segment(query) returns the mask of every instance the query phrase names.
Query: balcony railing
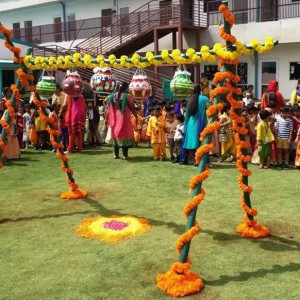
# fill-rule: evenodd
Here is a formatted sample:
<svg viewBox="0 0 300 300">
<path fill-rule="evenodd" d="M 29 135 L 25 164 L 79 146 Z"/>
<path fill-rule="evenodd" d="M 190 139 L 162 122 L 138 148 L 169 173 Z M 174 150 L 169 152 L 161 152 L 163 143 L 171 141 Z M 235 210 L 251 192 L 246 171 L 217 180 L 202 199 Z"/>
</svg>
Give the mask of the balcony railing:
<svg viewBox="0 0 300 300">
<path fill-rule="evenodd" d="M 237 0 L 229 0 L 229 7 L 233 13 L 236 20 L 236 24 L 245 24 L 251 22 L 260 22 L 275 21 L 283 19 L 294 18 L 300 18 L 300 1 L 290 0 L 263 0 L 259 1 L 255 0 L 249 0 L 245 1 Z M 218 11 L 218 7 L 221 1 L 217 1 L 207 1 L 205 4 L 204 11 L 207 11 L 208 15 L 208 25 L 217 25 L 221 23 L 223 19 L 221 15 Z"/>
<path fill-rule="evenodd" d="M 92 37 L 102 38 L 116 36 L 126 36 L 130 35 L 138 29 L 141 32 L 153 26 L 160 26 L 172 24 L 179 24 L 197 26 L 207 28 L 207 13 L 203 11 L 204 5 L 204 0 L 194 0 L 192 5 L 186 5 L 186 2 L 182 0 L 173 0 L 170 4 L 152 0 L 147 3 L 136 10 L 127 15 L 115 15 L 89 19 L 80 20 L 64 23 L 58 23 L 31 27 L 27 28 L 15 29 L 13 33 L 15 38 L 38 44 L 49 43 L 55 43 L 64 41 L 83 40 Z"/>
</svg>

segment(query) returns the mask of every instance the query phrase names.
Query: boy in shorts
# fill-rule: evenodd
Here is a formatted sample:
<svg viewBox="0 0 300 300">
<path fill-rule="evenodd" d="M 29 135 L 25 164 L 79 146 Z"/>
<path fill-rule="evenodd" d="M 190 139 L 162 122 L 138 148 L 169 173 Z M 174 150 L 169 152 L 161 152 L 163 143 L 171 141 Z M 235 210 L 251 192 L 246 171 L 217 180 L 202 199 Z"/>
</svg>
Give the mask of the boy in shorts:
<svg viewBox="0 0 300 300">
<path fill-rule="evenodd" d="M 279 163 L 278 168 L 281 169 L 285 168 L 289 168 L 289 150 L 292 139 L 292 136 L 293 124 L 290 118 L 289 117 L 289 107 L 285 106 L 284 106 L 280 108 L 281 114 L 281 115 L 277 120 L 275 124 L 275 129 L 277 140 L 276 147 L 277 145 L 278 155 L 278 161 Z M 284 152 L 285 158 L 285 164 L 282 164 L 282 158 Z"/>
</svg>

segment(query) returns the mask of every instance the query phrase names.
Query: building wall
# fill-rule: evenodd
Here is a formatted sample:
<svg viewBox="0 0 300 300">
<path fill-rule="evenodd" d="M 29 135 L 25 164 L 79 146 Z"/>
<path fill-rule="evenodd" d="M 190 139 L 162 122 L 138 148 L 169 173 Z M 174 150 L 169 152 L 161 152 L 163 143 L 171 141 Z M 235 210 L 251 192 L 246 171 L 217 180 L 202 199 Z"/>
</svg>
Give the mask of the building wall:
<svg viewBox="0 0 300 300">
<path fill-rule="evenodd" d="M 20 22 L 20 27 L 24 28 L 24 21 L 28 21 L 32 20 L 32 26 L 37 26 L 49 24 L 52 24 L 55 17 L 61 17 L 63 21 L 63 6 L 57 1 L 31 1 L 27 1 L 27 7 L 21 7 L 17 9 L 5 11 L 6 10 L 1 11 L 1 23 L 12 29 L 12 24 L 15 22 Z M 96 18 L 101 17 L 101 10 L 106 9 L 113 8 L 113 0 L 102 1 L 94 0 L 76 0 L 74 1 L 67 1 L 65 4 L 66 16 L 73 14 L 75 14 L 75 20 L 81 20 L 89 18 Z M 125 0 L 118 0 L 117 5 L 118 10 L 123 7 L 129 7 L 129 11 L 131 12 L 150 1 L 144 0 L 133 1 Z M 29 7 L 28 7 L 31 3 L 36 6 Z M 0 1 L 1 6 L 5 4 Z M 10 1 L 1 1 L 9 3 Z M 36 5 L 37 2 L 41 5 Z"/>
</svg>

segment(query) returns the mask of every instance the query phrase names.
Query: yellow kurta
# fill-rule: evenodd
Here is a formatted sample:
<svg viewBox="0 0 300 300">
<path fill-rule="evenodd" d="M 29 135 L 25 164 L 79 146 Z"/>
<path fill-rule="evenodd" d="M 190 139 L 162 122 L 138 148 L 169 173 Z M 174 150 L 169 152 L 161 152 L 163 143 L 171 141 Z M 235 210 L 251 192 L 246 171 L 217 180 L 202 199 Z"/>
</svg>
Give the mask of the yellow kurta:
<svg viewBox="0 0 300 300">
<path fill-rule="evenodd" d="M 291 95 L 290 102 L 290 104 L 295 105 L 297 105 L 297 103 L 300 107 L 300 96 L 297 95 L 297 91 L 295 90 L 294 90 Z"/>
<path fill-rule="evenodd" d="M 271 142 L 274 141 L 274 136 L 270 128 L 269 124 L 263 121 L 260 121 L 257 126 L 257 140 L 261 140 L 263 144 L 266 144 Z"/>
<path fill-rule="evenodd" d="M 151 144 L 160 143 L 166 143 L 166 132 L 165 134 L 166 123 L 165 118 L 162 116 L 161 116 L 157 118 L 155 116 L 151 116 L 149 120 L 147 130 L 147 136 L 150 136 L 151 140 Z"/>
</svg>

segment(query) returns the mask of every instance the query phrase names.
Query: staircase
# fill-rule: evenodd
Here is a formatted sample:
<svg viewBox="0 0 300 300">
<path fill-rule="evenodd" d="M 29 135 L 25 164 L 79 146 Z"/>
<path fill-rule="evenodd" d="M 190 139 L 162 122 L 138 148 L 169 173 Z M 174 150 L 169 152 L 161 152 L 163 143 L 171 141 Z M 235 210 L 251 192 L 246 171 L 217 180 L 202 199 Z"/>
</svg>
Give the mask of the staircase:
<svg viewBox="0 0 300 300">
<path fill-rule="evenodd" d="M 124 16 L 120 15 L 116 16 L 117 20 L 109 26 L 104 28 L 98 33 L 94 35 L 77 45 L 77 52 L 83 54 L 88 53 L 94 56 L 101 54 L 105 56 L 112 53 L 118 57 L 122 55 L 129 55 L 152 43 L 154 39 L 154 28 L 160 28 L 157 32 L 159 39 L 171 33 L 179 30 L 179 26 L 189 28 L 196 27 L 207 28 L 207 13 L 204 12 L 204 1 L 196 0 L 192 1 L 186 0 L 160 1 L 152 0 L 129 14 Z"/>
<path fill-rule="evenodd" d="M 154 33 L 156 30 L 157 40 L 173 32 L 179 31 L 179 28 L 187 30 L 198 28 L 207 28 L 208 19 L 207 15 L 204 11 L 204 0 L 172 0 L 159 1 L 151 0 L 151 1 L 127 15 L 118 15 L 114 17 L 117 20 L 107 27 L 102 27 L 101 31 L 77 45 L 76 51 L 82 54 L 90 54 L 93 58 L 100 54 L 107 56 L 112 53 L 118 57 L 125 55 L 129 56 L 135 52 L 154 42 Z M 164 99 L 163 86 L 161 79 L 171 80 L 171 78 L 165 75 L 159 74 L 149 70 L 145 70 L 149 80 L 155 92 L 155 97 L 159 99 Z M 135 70 L 121 69 L 113 69 L 113 72 L 119 82 L 125 81 L 130 82 Z M 45 53 L 51 51 L 53 56 L 72 54 L 70 50 L 60 49 L 51 50 L 44 47 L 45 56 L 50 56 Z M 93 74 L 92 70 L 86 69 L 77 69 L 81 76 L 89 82 L 90 79 Z M 33 52 L 36 57 L 35 51 L 38 51 L 40 56 L 43 49 L 37 49 Z M 56 55 L 52 53 L 56 51 Z"/>
</svg>

